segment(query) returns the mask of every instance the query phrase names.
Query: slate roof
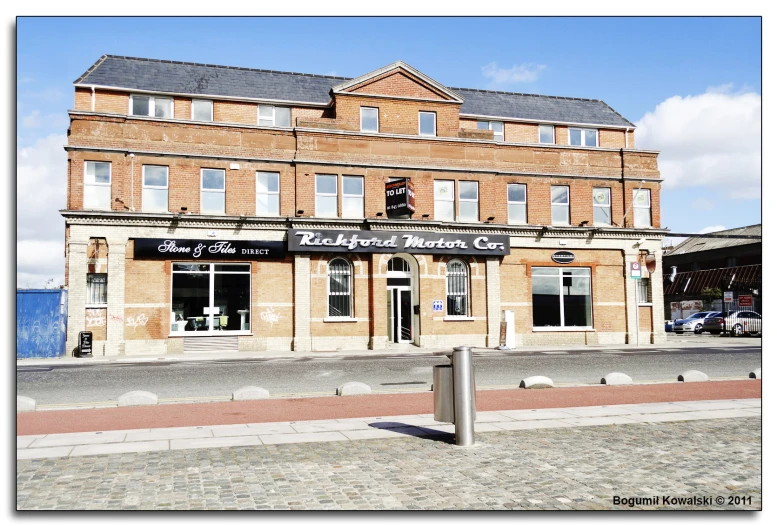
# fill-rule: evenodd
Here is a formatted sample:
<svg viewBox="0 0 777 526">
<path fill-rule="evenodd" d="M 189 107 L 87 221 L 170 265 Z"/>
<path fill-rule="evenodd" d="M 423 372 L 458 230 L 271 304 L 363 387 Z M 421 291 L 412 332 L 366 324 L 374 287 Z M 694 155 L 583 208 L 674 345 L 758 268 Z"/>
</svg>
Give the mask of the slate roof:
<svg viewBox="0 0 777 526">
<path fill-rule="evenodd" d="M 330 88 L 351 79 L 344 77 L 329 76 L 286 72 L 109 55 L 104 55 L 91 68 L 75 81 L 75 85 L 92 85 L 166 93 L 175 93 L 325 104 L 330 102 Z M 601 101 L 597 100 L 490 91 L 462 88 L 449 88 L 464 99 L 460 113 L 498 117 L 598 125 L 635 126 Z"/>
<path fill-rule="evenodd" d="M 692 237 L 685 240 L 666 253 L 664 257 L 686 254 L 697 252 L 713 250 L 736 246 L 761 243 L 761 239 L 714 238 Z M 722 235 L 740 235 L 761 236 L 761 224 L 713 232 L 709 234 Z"/>
</svg>

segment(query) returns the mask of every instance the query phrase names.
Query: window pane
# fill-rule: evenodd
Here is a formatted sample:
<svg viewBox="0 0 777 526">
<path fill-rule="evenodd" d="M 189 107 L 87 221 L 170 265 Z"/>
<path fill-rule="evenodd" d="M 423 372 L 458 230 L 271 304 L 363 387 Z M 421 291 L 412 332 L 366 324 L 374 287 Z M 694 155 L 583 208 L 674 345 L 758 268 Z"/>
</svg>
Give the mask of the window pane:
<svg viewBox="0 0 777 526">
<path fill-rule="evenodd" d="M 577 129 L 569 129 L 570 146 L 571 145 L 581 145 L 582 143 L 582 135 L 581 130 Z"/>
<path fill-rule="evenodd" d="M 173 103 L 172 99 L 164 98 L 154 98 L 155 106 L 155 117 L 164 118 L 172 118 L 172 111 Z"/>
<path fill-rule="evenodd" d="M 459 181 L 459 199 L 469 199 L 478 200 L 478 183 L 471 181 Z"/>
<path fill-rule="evenodd" d="M 585 145 L 588 146 L 596 146 L 597 138 L 597 131 L 595 130 L 585 130 Z"/>
<path fill-rule="evenodd" d="M 212 121 L 212 101 L 194 100 L 192 102 L 192 116 L 193 120 L 204 121 Z"/>
<path fill-rule="evenodd" d="M 435 122 L 436 118 L 436 114 L 432 113 L 426 113 L 422 112 L 420 115 L 420 128 L 419 133 L 422 135 L 436 135 L 436 127 Z"/>
<path fill-rule="evenodd" d="M 490 123 L 490 128 L 494 131 L 495 135 L 499 134 L 503 134 L 504 130 L 504 124 L 498 121 L 494 121 Z"/>
<path fill-rule="evenodd" d="M 203 191 L 201 194 L 201 213 L 224 213 L 225 209 L 225 192 L 213 192 Z"/>
<path fill-rule="evenodd" d="M 205 189 L 224 190 L 225 172 L 220 170 L 206 170 L 202 170 L 202 188 Z"/>
<path fill-rule="evenodd" d="M 100 162 L 87 162 L 86 165 L 85 184 L 93 183 L 102 184 L 110 184 L 110 170 L 111 166 L 110 163 Z"/>
<path fill-rule="evenodd" d="M 526 203 L 526 186 L 522 184 L 508 184 L 508 202 Z"/>
<path fill-rule="evenodd" d="M 142 191 L 142 210 L 152 212 L 168 212 L 168 193 L 167 189 L 162 189 L 144 188 Z"/>
<path fill-rule="evenodd" d="M 143 166 L 143 186 L 167 187 L 168 181 L 168 168 L 163 166 Z"/>
<path fill-rule="evenodd" d="M 606 207 L 594 206 L 594 223 L 602 225 L 611 225 L 611 211 L 610 207 Z"/>
<path fill-rule="evenodd" d="M 250 311 L 250 274 L 214 274 L 214 293 L 213 304 L 219 314 L 213 316 L 213 329 L 218 330 L 250 330 L 250 313 L 242 313 L 237 311 Z M 233 270 L 226 266 L 225 270 Z"/>
<path fill-rule="evenodd" d="M 279 192 L 279 174 L 277 173 L 257 172 L 257 192 L 270 193 L 275 193 Z"/>
<path fill-rule="evenodd" d="M 435 201 L 435 219 L 442 221 L 454 221 L 454 205 L 453 201 Z"/>
<path fill-rule="evenodd" d="M 140 96 L 132 95 L 132 114 L 134 115 L 149 116 L 150 97 L 144 96 Z"/>
<path fill-rule="evenodd" d="M 569 204 L 568 195 L 568 187 L 564 186 L 552 186 L 551 189 L 551 196 L 553 204 Z"/>
<path fill-rule="evenodd" d="M 561 326 L 560 291 L 560 286 L 557 269 L 550 269 L 532 268 L 532 294 L 533 326 L 537 327 L 552 326 Z M 556 275 L 550 276 L 542 276 L 543 272 L 552 272 Z"/>
<path fill-rule="evenodd" d="M 103 304 L 107 303 L 107 274 L 87 274 L 87 293 L 86 304 Z"/>
<path fill-rule="evenodd" d="M 277 194 L 257 193 L 257 215 L 262 216 L 279 216 L 279 195 Z"/>
<path fill-rule="evenodd" d="M 462 221 L 478 222 L 478 203 L 475 201 L 460 201 L 459 206 L 460 217 L 458 218 Z"/>
<path fill-rule="evenodd" d="M 343 207 L 342 216 L 346 218 L 359 218 L 364 217 L 363 206 L 363 197 L 349 197 L 343 196 L 342 205 Z"/>
<path fill-rule="evenodd" d="M 343 195 L 356 195 L 360 196 L 363 195 L 363 177 L 355 177 L 343 176 Z"/>
<path fill-rule="evenodd" d="M 453 200 L 453 188 L 454 184 L 453 181 L 434 181 L 435 200 Z"/>
<path fill-rule="evenodd" d="M 111 190 L 110 186 L 96 186 L 84 185 L 84 208 L 89 209 L 100 209 L 109 210 L 111 207 Z"/>
<path fill-rule="evenodd" d="M 258 109 L 258 114 L 260 119 L 264 118 L 265 119 L 272 119 L 273 117 L 273 107 L 271 106 L 259 106 Z"/>
<path fill-rule="evenodd" d="M 361 128 L 363 131 L 367 131 L 378 132 L 378 110 L 374 108 L 361 108 Z"/>
<path fill-rule="evenodd" d="M 651 216 L 649 208 L 634 208 L 634 218 L 635 226 L 644 227 L 651 226 Z"/>
<path fill-rule="evenodd" d="M 291 119 L 290 108 L 276 107 L 275 110 L 275 126 L 290 127 L 291 125 Z"/>
<path fill-rule="evenodd" d="M 180 271 L 205 272 L 209 272 L 210 266 L 209 264 L 191 264 L 173 263 L 173 272 Z"/>
<path fill-rule="evenodd" d="M 593 205 L 610 206 L 610 194 L 609 189 L 603 188 L 593 188 Z"/>
<path fill-rule="evenodd" d="M 540 143 L 548 144 L 552 144 L 555 142 L 554 135 L 554 126 L 540 126 Z"/>
<path fill-rule="evenodd" d="M 508 203 L 508 222 L 514 224 L 526 224 L 526 204 L 518 204 Z"/>
<path fill-rule="evenodd" d="M 552 206 L 552 223 L 557 224 L 569 224 L 569 208 L 566 206 Z"/>
<path fill-rule="evenodd" d="M 488 121 L 477 121 L 477 129 L 483 130 L 487 130 L 489 129 L 489 125 Z"/>
<path fill-rule="evenodd" d="M 586 277 L 570 277 L 563 279 L 563 284 L 564 326 L 591 326 L 591 308 L 590 279 Z"/>
<path fill-rule="evenodd" d="M 337 196 L 324 196 L 318 195 L 316 198 L 316 208 L 315 215 L 319 217 L 337 217 Z"/>
<path fill-rule="evenodd" d="M 635 190 L 633 196 L 634 203 L 633 206 L 636 207 L 650 207 L 650 195 L 649 190 Z"/>
<path fill-rule="evenodd" d="M 337 194 L 337 176 L 333 175 L 316 175 L 316 194 Z"/>
<path fill-rule="evenodd" d="M 172 280 L 172 311 L 175 315 L 176 321 L 185 321 L 184 331 L 208 330 L 208 316 L 204 314 L 205 309 L 209 307 L 210 299 L 209 295 L 210 275 L 206 273 L 173 273 Z M 207 269 L 210 265 L 201 265 Z"/>
</svg>

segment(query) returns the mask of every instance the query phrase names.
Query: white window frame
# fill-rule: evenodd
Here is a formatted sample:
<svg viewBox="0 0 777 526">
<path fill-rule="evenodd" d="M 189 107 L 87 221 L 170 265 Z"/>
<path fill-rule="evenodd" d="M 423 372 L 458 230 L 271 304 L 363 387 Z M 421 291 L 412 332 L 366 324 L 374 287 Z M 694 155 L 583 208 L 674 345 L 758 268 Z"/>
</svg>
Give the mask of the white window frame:
<svg viewBox="0 0 777 526">
<path fill-rule="evenodd" d="M 527 207 L 528 195 L 528 189 L 526 183 L 508 183 L 507 188 L 508 217 L 508 224 L 528 224 L 528 211 Z M 510 204 L 523 205 L 524 209 L 524 216 L 523 221 L 519 221 L 511 220 L 510 215 Z M 509 192 L 510 186 L 524 186 L 524 201 L 510 201 Z"/>
<path fill-rule="evenodd" d="M 379 133 L 380 127 L 379 108 L 375 107 L 363 106 L 360 109 L 360 131 L 368 133 Z M 376 118 L 376 130 L 365 130 L 363 124 L 364 120 L 364 110 L 374 110 Z"/>
<path fill-rule="evenodd" d="M 437 137 L 436 112 L 424 111 L 418 111 L 418 130 L 419 136 L 433 137 Z M 422 114 L 428 114 L 433 115 L 434 119 L 434 132 L 431 134 L 425 134 L 421 132 L 421 118 Z"/>
<path fill-rule="evenodd" d="M 364 218 L 364 212 L 365 182 L 363 176 L 349 175 L 344 175 L 340 177 L 340 191 L 342 195 L 342 206 L 340 207 L 341 213 L 341 217 L 346 218 Z M 358 179 L 361 183 L 361 194 L 345 194 L 345 179 Z M 361 203 L 361 211 L 359 215 L 346 215 L 345 199 L 354 200 L 358 199 Z"/>
<path fill-rule="evenodd" d="M 225 197 L 226 185 L 226 170 L 222 169 L 208 168 L 201 168 L 200 203 L 200 214 L 207 215 L 224 215 L 226 212 L 226 201 Z M 202 194 L 205 193 L 224 193 L 224 210 L 221 212 L 203 211 L 202 202 L 203 204 Z M 224 188 L 219 190 L 220 189 L 207 189 L 203 188 L 204 172 L 205 170 L 214 171 L 219 171 L 223 173 L 224 179 Z"/>
<path fill-rule="evenodd" d="M 191 120 L 198 122 L 213 122 L 214 118 L 214 101 L 206 99 L 192 99 L 191 108 Z M 199 120 L 194 118 L 194 106 L 195 102 L 205 103 L 209 103 L 210 107 L 210 116 L 208 120 Z"/>
<path fill-rule="evenodd" d="M 88 186 L 103 187 L 109 187 L 109 198 L 106 206 L 100 207 L 87 207 L 85 202 L 86 196 L 85 190 L 82 201 L 82 208 L 85 210 L 111 210 L 111 193 L 110 188 L 112 184 L 112 163 L 108 161 L 84 161 L 83 183 L 85 188 Z M 107 183 L 87 182 L 87 167 L 90 163 L 95 164 L 100 163 L 109 165 L 109 177 L 110 181 Z"/>
<path fill-rule="evenodd" d="M 594 210 L 593 224 L 596 225 L 608 226 L 612 226 L 612 195 L 611 188 L 607 187 L 594 187 L 592 190 L 592 199 Z M 596 221 L 596 214 L 595 212 L 596 208 L 605 208 L 609 210 L 610 223 L 600 223 Z M 606 190 L 608 198 L 606 205 L 597 204 L 594 198 L 594 193 L 598 190 Z"/>
<path fill-rule="evenodd" d="M 256 171 L 256 215 L 260 217 L 276 217 L 280 216 L 280 173 L 278 172 Z M 259 195 L 275 196 L 278 204 L 278 214 L 273 215 L 268 212 L 259 210 Z M 271 175 L 276 177 L 278 184 L 278 190 L 274 192 L 270 191 L 259 191 L 260 186 L 258 182 L 260 175 Z"/>
<path fill-rule="evenodd" d="M 339 176 L 336 174 L 315 174 L 316 179 L 315 180 L 315 217 L 324 217 L 328 218 L 330 217 L 334 218 L 339 217 L 339 201 L 338 197 L 339 181 L 338 182 Z M 334 196 L 336 205 L 334 215 L 320 215 L 318 208 L 318 196 L 325 197 L 330 197 Z M 327 193 L 319 192 L 319 177 L 323 176 L 335 178 L 335 193 Z"/>
<path fill-rule="evenodd" d="M 650 189 L 641 188 L 643 189 L 634 189 L 632 197 L 632 203 L 634 223 L 634 227 L 652 227 L 652 197 Z M 648 210 L 648 224 L 637 224 L 637 215 L 636 213 L 637 209 L 644 210 Z M 636 205 L 636 196 L 638 192 L 646 192 L 648 199 L 647 206 Z"/>
<path fill-rule="evenodd" d="M 566 320 L 564 314 L 563 273 L 564 269 L 561 267 L 536 267 L 532 266 L 532 281 L 538 277 L 541 279 L 552 279 L 557 276 L 535 274 L 535 269 L 542 268 L 552 268 L 558 271 L 559 295 L 560 325 L 556 326 L 534 326 L 533 309 L 532 312 L 532 328 L 533 332 L 538 332 L 545 331 L 554 332 L 567 331 L 571 332 L 578 331 L 593 331 L 593 320 L 594 314 L 593 291 L 592 285 L 593 273 L 591 267 L 573 267 L 576 269 L 587 269 L 589 273 L 585 276 L 580 275 L 568 277 L 575 278 L 584 278 L 588 280 L 588 295 L 591 299 L 590 309 L 591 321 L 591 325 L 583 326 L 578 326 L 566 325 Z M 532 291 L 533 282 L 529 282 L 530 291 Z"/>
<path fill-rule="evenodd" d="M 642 278 L 636 281 L 637 285 L 638 305 L 652 305 L 652 293 L 651 286 L 649 278 Z"/>
<path fill-rule="evenodd" d="M 487 129 L 494 131 L 494 140 L 498 142 L 505 142 L 505 123 L 502 121 L 477 121 L 478 125 L 479 124 L 483 123 L 487 125 Z M 502 125 L 502 132 L 498 134 L 494 129 L 494 123 L 498 123 Z M 501 136 L 501 139 L 497 138 Z"/>
<path fill-rule="evenodd" d="M 289 123 L 289 127 L 291 127 L 291 108 L 284 106 L 258 105 L 257 108 L 257 125 L 261 126 L 280 127 L 277 123 L 276 110 L 279 108 L 289 109 L 290 116 Z M 260 108 L 272 108 L 272 123 L 268 125 L 267 121 L 270 120 L 266 117 L 260 117 Z"/>
<path fill-rule="evenodd" d="M 439 180 L 434 180 L 433 184 L 435 207 L 435 220 L 442 221 L 455 221 L 456 216 L 456 212 L 455 199 L 456 195 L 455 180 L 441 179 L 437 179 Z M 436 205 L 437 201 L 444 202 L 453 202 L 453 213 L 451 218 L 442 219 L 437 217 L 437 209 Z M 450 199 L 438 199 L 436 190 L 435 186 L 439 183 L 451 183 L 450 186 L 453 186 Z"/>
<path fill-rule="evenodd" d="M 570 194 L 570 187 L 567 185 L 551 185 L 551 224 L 561 226 L 569 226 L 571 223 L 571 217 Z M 567 210 L 567 218 L 568 218 L 566 223 L 558 223 L 553 221 L 553 212 L 552 214 L 553 207 L 565 207 Z M 565 203 L 553 203 L 553 188 L 566 188 L 567 202 Z"/>
<path fill-rule="evenodd" d="M 350 320 L 355 318 L 354 313 L 354 269 L 353 264 L 348 258 L 341 256 L 335 256 L 327 262 L 327 271 L 326 275 L 327 289 L 327 303 L 326 320 Z M 331 293 L 331 270 L 332 264 L 339 260 L 345 261 L 348 272 L 348 291 L 344 293 Z M 330 299 L 332 295 L 339 296 L 348 296 L 349 316 L 332 316 L 330 313 Z"/>
<path fill-rule="evenodd" d="M 163 117 L 156 117 L 155 112 L 156 98 L 170 100 L 171 119 L 175 117 L 175 106 L 174 97 L 161 95 L 160 96 L 140 94 L 130 94 L 128 114 L 132 116 L 140 116 L 160 119 Z M 133 100 L 135 96 L 140 97 L 149 97 L 149 115 L 138 115 L 133 113 Z"/>
<path fill-rule="evenodd" d="M 581 132 L 581 145 L 576 145 L 574 146 L 587 147 L 599 147 L 599 129 L 595 128 L 579 127 L 569 127 L 568 130 L 568 141 L 569 145 L 572 145 L 571 140 L 571 134 L 573 130 L 577 130 Z M 594 146 L 585 144 L 585 131 L 591 131 L 591 130 L 595 131 L 595 142 Z"/>
<path fill-rule="evenodd" d="M 555 144 L 556 140 L 555 139 L 555 126 L 553 125 L 539 125 L 538 128 L 538 143 L 541 144 Z M 545 128 L 550 128 L 552 136 L 552 142 L 543 142 L 542 139 L 542 129 Z"/>
<path fill-rule="evenodd" d="M 141 184 L 142 188 L 141 193 L 141 210 L 144 212 L 163 212 L 165 213 L 169 211 L 169 166 L 161 165 L 144 165 L 142 167 L 142 179 Z M 144 191 L 145 189 L 156 190 L 165 190 L 167 197 L 167 204 L 164 210 L 148 209 L 146 207 L 146 199 L 143 198 Z M 164 186 L 146 185 L 146 168 L 150 166 L 157 168 L 165 168 L 166 172 L 166 185 Z"/>
<path fill-rule="evenodd" d="M 466 318 L 470 316 L 470 286 L 469 282 L 470 276 L 470 272 L 469 265 L 463 259 L 457 258 L 449 260 L 446 264 L 446 273 L 445 277 L 446 283 L 446 296 L 445 305 L 446 305 L 445 318 Z M 464 300 L 465 314 L 452 314 L 448 312 L 448 302 L 449 296 L 463 296 Z M 463 294 L 460 290 L 451 292 L 450 287 L 450 282 L 452 276 L 463 276 L 463 280 L 464 288 Z M 450 273 L 450 266 L 454 263 L 460 263 L 463 269 L 463 273 Z"/>
<path fill-rule="evenodd" d="M 479 186 L 478 181 L 460 181 L 456 181 L 456 196 L 458 199 L 458 206 L 455 205 L 456 217 L 457 222 L 479 222 Z M 474 202 L 477 206 L 477 212 L 474 220 L 464 219 L 461 216 L 461 202 Z M 475 199 L 467 199 L 461 197 L 461 191 L 462 183 L 474 183 L 477 195 Z"/>
</svg>

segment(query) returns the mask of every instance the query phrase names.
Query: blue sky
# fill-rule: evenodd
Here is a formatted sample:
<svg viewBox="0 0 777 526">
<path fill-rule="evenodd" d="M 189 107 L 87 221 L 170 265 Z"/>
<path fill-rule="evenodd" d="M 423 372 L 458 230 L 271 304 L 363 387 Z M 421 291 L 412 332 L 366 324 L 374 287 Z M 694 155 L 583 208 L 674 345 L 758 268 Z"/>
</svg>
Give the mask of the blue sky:
<svg viewBox="0 0 777 526">
<path fill-rule="evenodd" d="M 17 223 L 19 284 L 40 284 L 48 274 L 61 284 L 62 265 L 25 259 L 37 245 L 61 252 L 64 224 L 56 210 L 64 206 L 65 134 L 73 98 L 72 82 L 103 54 L 111 54 L 354 77 L 401 59 L 448 86 L 601 99 L 638 126 L 637 147 L 660 150 L 659 167 L 666 180 L 661 195 L 662 226 L 678 232 L 698 232 L 760 223 L 761 21 L 755 18 L 209 18 L 18 18 L 17 23 Z"/>
</svg>

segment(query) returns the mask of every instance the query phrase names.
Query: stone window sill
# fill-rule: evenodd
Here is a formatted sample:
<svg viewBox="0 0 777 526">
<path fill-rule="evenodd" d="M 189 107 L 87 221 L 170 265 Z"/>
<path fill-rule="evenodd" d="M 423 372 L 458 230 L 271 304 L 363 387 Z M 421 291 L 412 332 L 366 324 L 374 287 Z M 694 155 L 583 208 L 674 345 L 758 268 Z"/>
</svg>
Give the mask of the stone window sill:
<svg viewBox="0 0 777 526">
<path fill-rule="evenodd" d="M 443 321 L 475 321 L 475 317 L 463 316 L 444 316 Z"/>
<path fill-rule="evenodd" d="M 595 332 L 595 329 L 592 327 L 533 327 L 532 330 L 534 332 Z"/>
<path fill-rule="evenodd" d="M 359 318 L 343 317 L 327 317 L 322 320 L 326 323 L 348 323 L 357 322 Z"/>
</svg>

